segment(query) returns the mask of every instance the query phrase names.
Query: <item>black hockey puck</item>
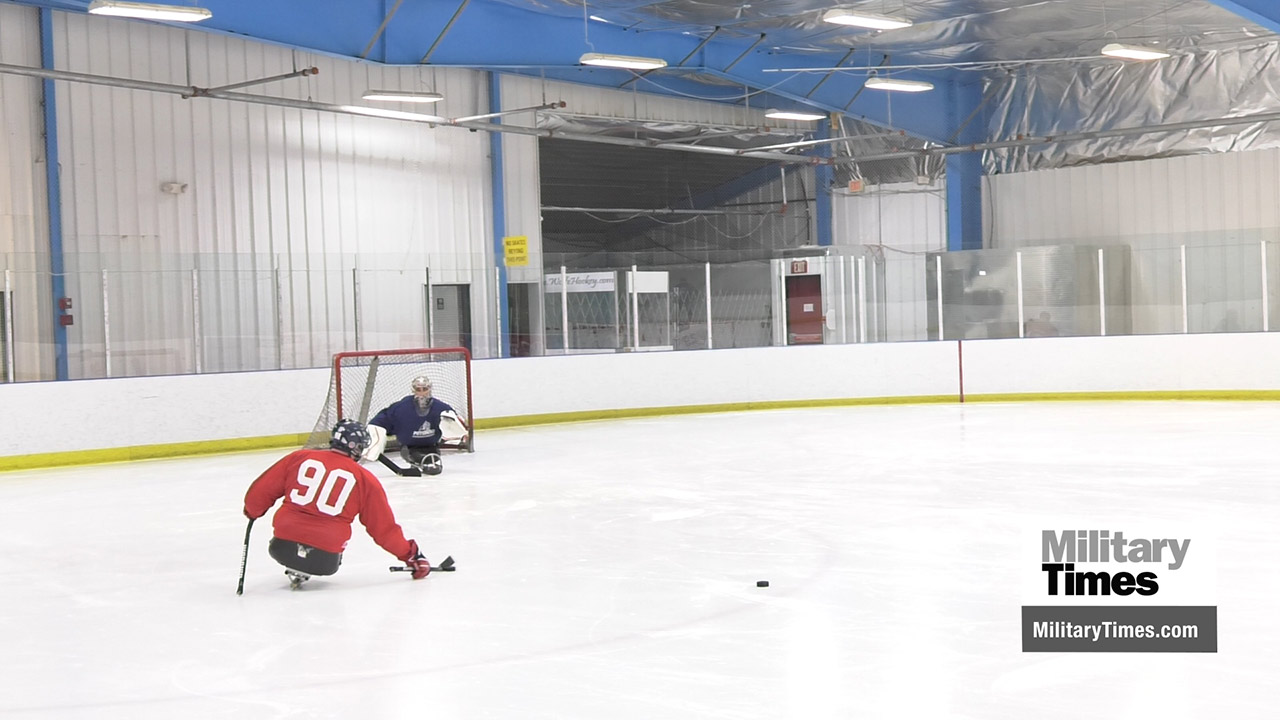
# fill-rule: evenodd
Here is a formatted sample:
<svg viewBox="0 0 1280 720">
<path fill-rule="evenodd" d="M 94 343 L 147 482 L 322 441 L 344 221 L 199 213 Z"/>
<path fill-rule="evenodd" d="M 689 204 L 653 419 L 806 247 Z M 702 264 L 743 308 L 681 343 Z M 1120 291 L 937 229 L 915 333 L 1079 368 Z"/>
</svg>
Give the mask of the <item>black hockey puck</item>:
<svg viewBox="0 0 1280 720">
<path fill-rule="evenodd" d="M 769 587 L 769 581 L 765 580 L 759 580 L 756 584 L 757 587 Z"/>
</svg>

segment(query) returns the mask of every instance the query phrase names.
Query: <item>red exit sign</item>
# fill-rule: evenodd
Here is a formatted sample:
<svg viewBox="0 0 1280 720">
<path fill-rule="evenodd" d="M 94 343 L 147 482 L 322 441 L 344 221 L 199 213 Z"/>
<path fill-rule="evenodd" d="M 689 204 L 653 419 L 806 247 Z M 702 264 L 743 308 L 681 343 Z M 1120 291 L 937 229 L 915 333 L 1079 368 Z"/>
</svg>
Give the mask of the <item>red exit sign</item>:
<svg viewBox="0 0 1280 720">
<path fill-rule="evenodd" d="M 808 272 L 807 260 L 793 260 L 791 263 L 791 274 L 803 274 Z"/>
</svg>

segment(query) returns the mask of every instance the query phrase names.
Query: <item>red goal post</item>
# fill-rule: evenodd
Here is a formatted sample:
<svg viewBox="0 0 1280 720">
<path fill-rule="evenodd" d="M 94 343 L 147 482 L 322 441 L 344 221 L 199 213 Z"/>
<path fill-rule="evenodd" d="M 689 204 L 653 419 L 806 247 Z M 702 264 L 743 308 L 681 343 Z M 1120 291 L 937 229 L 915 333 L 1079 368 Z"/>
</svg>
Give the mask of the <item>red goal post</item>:
<svg viewBox="0 0 1280 720">
<path fill-rule="evenodd" d="M 411 387 L 413 378 L 425 375 L 432 380 L 432 395 L 453 407 L 469 430 L 465 444 L 443 446 L 471 452 L 474 448 L 474 431 L 471 378 L 471 357 L 467 348 L 455 347 L 378 350 L 346 352 L 334 355 L 329 391 L 324 408 L 307 443 L 307 447 L 327 447 L 333 426 L 341 419 L 352 419 L 366 423 L 383 408 L 412 393 Z"/>
</svg>

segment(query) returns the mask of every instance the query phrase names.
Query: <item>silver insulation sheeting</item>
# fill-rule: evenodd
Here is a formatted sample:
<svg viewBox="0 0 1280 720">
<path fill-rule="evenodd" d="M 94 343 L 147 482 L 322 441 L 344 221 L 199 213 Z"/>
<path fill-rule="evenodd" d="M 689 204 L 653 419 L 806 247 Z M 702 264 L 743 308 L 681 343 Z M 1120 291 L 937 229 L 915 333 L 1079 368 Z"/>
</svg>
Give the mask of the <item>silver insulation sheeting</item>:
<svg viewBox="0 0 1280 720">
<path fill-rule="evenodd" d="M 1268 148 L 1280 145 L 1280 126 L 1264 123 L 1218 125 L 1212 120 L 1280 110 L 1279 42 L 1272 32 L 1206 0 L 868 0 L 845 2 L 826 0 L 668 0 L 589 0 L 585 9 L 590 16 L 637 31 L 675 31 L 706 35 L 717 28 L 720 39 L 766 37 L 760 49 L 831 54 L 832 64 L 851 48 L 859 51 L 837 71 L 864 74 L 888 54 L 890 67 L 913 67 L 912 73 L 963 81 L 972 72 L 983 82 L 987 98 L 980 114 L 987 142 L 1124 129 L 1125 134 L 986 150 L 983 161 L 987 173 L 1010 172 L 1173 155 Z M 910 28 L 879 33 L 823 23 L 821 14 L 835 6 L 906 17 L 916 23 Z M 1128 63 L 1098 56 L 1101 46 L 1110 42 L 1157 46 L 1171 51 L 1174 57 L 1156 63 Z M 502 0 L 511 4 L 566 16 L 585 15 L 580 0 Z M 885 182 L 938 172 L 935 168 L 883 167 L 878 168 Z M 911 143 L 877 143 L 858 143 L 854 157 L 911 148 Z M 1151 132 L 1156 125 L 1197 122 L 1201 127 Z M 850 145 L 837 148 L 837 154 L 850 154 Z"/>
<path fill-rule="evenodd" d="M 1216 120 L 1280 111 L 1280 43 L 1272 41 L 1241 49 L 1191 52 L 1153 63 L 1098 62 L 1085 67 L 1059 67 L 1012 75 L 1007 81 L 994 80 L 987 135 L 995 140 L 1020 136 L 1037 136 L 1132 128 L 1133 134 L 987 151 L 983 162 L 987 173 L 1003 173 L 1208 152 L 1242 151 L 1280 147 L 1280 126 L 1275 123 L 1221 123 Z M 1201 127 L 1151 133 L 1150 128 L 1175 123 L 1202 123 Z"/>
<path fill-rule="evenodd" d="M 950 61 L 988 61 L 1013 62 L 1094 54 L 1106 42 L 1146 43 L 1156 39 L 1172 48 L 1208 47 L 1271 35 L 1268 31 L 1204 0 L 848 0 L 666 0 L 587 0 L 585 9 L 582 0 L 498 0 L 510 5 L 570 17 L 590 16 L 639 32 L 668 31 L 705 35 L 720 27 L 719 38 L 768 36 L 763 49 L 843 52 L 851 47 L 892 54 L 895 65 Z M 915 22 L 912 27 L 883 33 L 823 23 L 822 13 L 836 7 L 904 17 Z"/>
</svg>

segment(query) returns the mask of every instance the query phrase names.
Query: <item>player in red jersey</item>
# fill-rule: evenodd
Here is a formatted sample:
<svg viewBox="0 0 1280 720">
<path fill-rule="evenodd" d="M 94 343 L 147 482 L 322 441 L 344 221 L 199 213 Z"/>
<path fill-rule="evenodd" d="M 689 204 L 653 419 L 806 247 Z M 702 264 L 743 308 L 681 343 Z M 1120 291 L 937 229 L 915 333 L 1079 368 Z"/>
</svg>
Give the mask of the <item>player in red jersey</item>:
<svg viewBox="0 0 1280 720">
<path fill-rule="evenodd" d="M 269 554 L 284 567 L 294 589 L 313 575 L 333 575 L 340 566 L 343 552 L 351 536 L 351 526 L 357 515 L 377 544 L 404 562 L 412 571 L 413 579 L 425 578 L 431 567 L 414 540 L 407 540 L 390 507 L 385 490 L 376 476 L 357 462 L 372 440 L 368 430 L 360 422 L 341 420 L 333 429 L 329 449 L 301 449 L 282 458 L 261 474 L 251 485 L 245 496 L 244 513 L 250 520 L 262 517 L 282 496 L 285 500 L 273 519 L 274 536 L 269 545 Z"/>
</svg>

